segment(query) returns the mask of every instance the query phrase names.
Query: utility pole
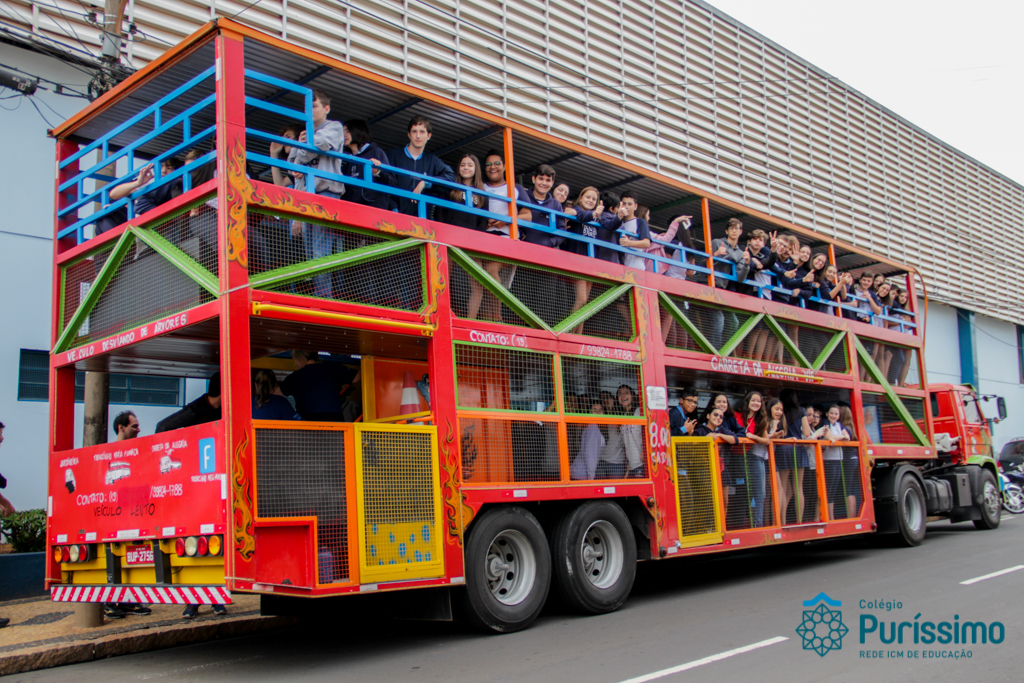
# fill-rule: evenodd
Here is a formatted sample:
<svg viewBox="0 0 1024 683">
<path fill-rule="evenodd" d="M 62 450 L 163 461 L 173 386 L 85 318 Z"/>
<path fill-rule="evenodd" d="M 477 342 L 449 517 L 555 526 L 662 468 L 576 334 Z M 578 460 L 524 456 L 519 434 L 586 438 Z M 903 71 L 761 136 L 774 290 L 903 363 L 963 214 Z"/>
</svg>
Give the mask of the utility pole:
<svg viewBox="0 0 1024 683">
<path fill-rule="evenodd" d="M 109 375 L 104 372 L 85 372 L 83 447 L 87 447 L 107 442 L 107 433 L 109 394 Z M 103 625 L 103 608 L 101 603 L 85 603 L 76 603 L 74 620 L 76 628 L 94 628 Z"/>
<path fill-rule="evenodd" d="M 121 28 L 125 9 L 128 0 L 104 0 L 104 15 L 102 25 L 103 29 L 101 54 L 102 66 L 93 77 L 88 86 L 89 99 L 95 100 L 116 85 L 131 73 L 131 69 L 120 63 L 121 49 L 123 41 L 123 36 Z"/>
</svg>

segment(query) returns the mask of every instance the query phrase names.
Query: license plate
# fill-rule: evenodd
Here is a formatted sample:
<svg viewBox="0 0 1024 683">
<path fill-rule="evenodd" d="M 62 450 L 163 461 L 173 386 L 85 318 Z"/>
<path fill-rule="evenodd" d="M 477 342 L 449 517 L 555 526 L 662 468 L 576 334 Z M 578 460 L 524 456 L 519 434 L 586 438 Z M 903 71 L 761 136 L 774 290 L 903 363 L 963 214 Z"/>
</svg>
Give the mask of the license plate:
<svg viewBox="0 0 1024 683">
<path fill-rule="evenodd" d="M 147 544 L 145 545 L 129 545 L 126 550 L 125 563 L 128 565 L 154 564 L 154 555 L 153 548 Z"/>
</svg>

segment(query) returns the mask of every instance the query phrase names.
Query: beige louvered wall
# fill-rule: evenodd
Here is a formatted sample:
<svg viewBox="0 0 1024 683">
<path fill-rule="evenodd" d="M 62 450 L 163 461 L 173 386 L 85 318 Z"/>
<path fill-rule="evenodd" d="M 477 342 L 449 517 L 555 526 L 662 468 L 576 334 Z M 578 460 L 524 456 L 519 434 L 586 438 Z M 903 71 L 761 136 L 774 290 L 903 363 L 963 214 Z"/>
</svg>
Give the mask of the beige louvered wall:
<svg viewBox="0 0 1024 683">
<path fill-rule="evenodd" d="M 1018 264 L 1024 263 L 1024 188 L 954 150 L 784 50 L 697 0 L 547 0 L 262 0 L 236 18 L 294 42 L 659 171 L 763 211 L 920 267 L 934 299 L 1024 324 L 1024 289 L 1019 283 Z M 138 68 L 214 16 L 233 16 L 249 3 L 214 0 L 129 0 L 128 15 L 141 31 L 127 49 L 127 60 Z M 21 26 L 75 48 L 99 51 L 99 31 L 82 18 L 91 0 L 0 0 L 0 21 Z"/>
</svg>

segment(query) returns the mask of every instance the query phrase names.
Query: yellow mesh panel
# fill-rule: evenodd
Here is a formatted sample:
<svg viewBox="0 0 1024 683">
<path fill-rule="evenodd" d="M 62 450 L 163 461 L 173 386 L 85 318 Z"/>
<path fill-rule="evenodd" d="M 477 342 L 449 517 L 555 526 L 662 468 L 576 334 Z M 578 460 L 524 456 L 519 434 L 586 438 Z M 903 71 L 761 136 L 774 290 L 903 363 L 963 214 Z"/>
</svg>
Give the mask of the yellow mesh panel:
<svg viewBox="0 0 1024 683">
<path fill-rule="evenodd" d="M 720 543 L 723 537 L 721 519 L 721 486 L 713 440 L 704 438 L 675 438 L 673 442 L 680 524 L 680 539 L 683 547 Z"/>
<path fill-rule="evenodd" d="M 441 576 L 443 572 L 441 535 L 442 528 L 436 440 L 436 431 L 434 427 L 398 425 L 356 425 L 357 464 L 361 560 L 361 583 Z"/>
</svg>

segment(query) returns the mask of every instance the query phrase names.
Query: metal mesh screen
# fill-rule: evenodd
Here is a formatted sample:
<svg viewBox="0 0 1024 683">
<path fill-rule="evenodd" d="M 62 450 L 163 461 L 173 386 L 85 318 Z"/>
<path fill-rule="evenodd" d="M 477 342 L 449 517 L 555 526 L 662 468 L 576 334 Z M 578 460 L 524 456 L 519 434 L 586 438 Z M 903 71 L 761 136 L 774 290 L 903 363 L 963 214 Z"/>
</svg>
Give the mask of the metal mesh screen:
<svg viewBox="0 0 1024 683">
<path fill-rule="evenodd" d="M 341 266 L 281 284 L 270 284 L 259 289 L 403 310 L 418 310 L 423 306 L 425 279 L 423 248 L 419 247 L 372 259 L 355 265 Z M 380 235 L 370 234 L 316 222 L 295 221 L 279 215 L 251 211 L 248 215 L 249 272 L 252 276 L 301 264 L 316 259 L 390 241 Z"/>
<path fill-rule="evenodd" d="M 510 420 L 487 418 L 475 418 L 463 416 L 459 418 L 460 428 L 460 441 L 464 480 L 468 483 L 494 483 L 558 481 L 560 477 L 558 433 L 558 423 L 521 420 Z"/>
<path fill-rule="evenodd" d="M 876 341 L 872 341 L 872 358 L 891 386 L 914 386 L 920 383 L 918 363 L 918 352 L 913 349 Z M 867 381 L 875 381 L 868 373 Z"/>
<path fill-rule="evenodd" d="M 438 485 L 434 474 L 431 435 L 425 432 L 397 431 L 368 431 L 360 431 L 362 466 L 362 489 L 363 511 L 366 528 L 364 555 L 366 564 L 381 566 L 430 562 L 437 560 L 433 550 L 438 521 L 435 517 L 435 497 Z"/>
<path fill-rule="evenodd" d="M 814 442 L 800 442 L 776 441 L 772 443 L 775 463 L 776 489 L 778 493 L 780 513 L 784 525 L 794 525 L 816 521 L 819 517 L 818 510 L 817 456 Z"/>
<path fill-rule="evenodd" d="M 570 466 L 570 480 L 643 478 L 647 476 L 647 463 L 645 431 L 643 423 L 619 424 L 603 422 L 595 418 L 584 422 L 566 424 Z"/>
<path fill-rule="evenodd" d="M 539 412 L 549 412 L 554 410 L 553 355 L 502 348 L 455 344 L 458 406 L 465 408 L 482 408 L 492 410 L 509 410 Z"/>
<path fill-rule="evenodd" d="M 563 411 L 567 414 L 615 414 L 633 416 L 638 408 L 642 415 L 643 400 L 641 388 L 641 373 L 639 365 L 568 356 L 562 356 Z M 621 386 L 627 386 L 631 392 L 630 409 L 626 409 L 619 400 L 618 392 Z"/>
<path fill-rule="evenodd" d="M 532 327 L 528 322 L 502 303 L 456 262 L 450 260 L 450 301 L 454 313 L 458 318 L 490 321 L 523 327 Z M 499 275 L 504 281 L 514 278 L 515 268 L 510 266 L 501 269 Z"/>
<path fill-rule="evenodd" d="M 834 336 L 835 332 L 828 332 L 814 328 L 799 326 L 797 330 L 797 345 L 800 351 L 809 363 L 813 364 Z M 830 353 L 821 369 L 832 372 L 843 373 L 847 371 L 845 352 L 845 339 L 839 346 Z"/>
<path fill-rule="evenodd" d="M 146 225 L 166 240 L 190 256 L 217 279 L 219 271 L 218 259 L 217 214 L 216 209 L 201 201 L 196 203 L 158 224 Z M 136 244 L 140 255 L 144 255 L 150 249 L 141 243 Z"/>
<path fill-rule="evenodd" d="M 709 306 L 673 296 L 672 301 L 676 306 L 712 345 L 716 349 L 720 348 L 731 338 L 738 328 L 750 318 L 751 314 L 747 312 Z M 684 330 L 679 329 L 684 338 L 674 343 L 683 345 L 688 338 Z M 744 344 L 740 344 L 735 353 L 743 353 Z M 690 348 L 686 346 L 676 346 L 680 348 Z"/>
<path fill-rule="evenodd" d="M 758 457 L 757 452 L 767 453 L 767 446 L 763 447 L 764 451 L 750 444 L 734 444 L 718 443 L 724 497 L 726 501 L 726 526 L 728 530 L 736 530 L 775 526 L 772 474 L 769 460 Z"/>
<path fill-rule="evenodd" d="M 346 503 L 345 432 L 336 430 L 324 431 L 256 428 L 257 511 L 260 518 L 313 516 L 317 518 L 318 542 L 318 583 L 345 582 L 349 575 L 349 563 L 347 537 L 348 524 Z"/>
<path fill-rule="evenodd" d="M 825 446 L 823 463 L 825 470 L 826 498 L 830 519 L 846 519 L 858 517 L 864 500 L 858 448 L 853 446 Z"/>
<path fill-rule="evenodd" d="M 917 441 L 892 407 L 885 395 L 863 392 L 862 397 L 865 423 L 864 427 L 869 443 L 888 444 L 916 444 Z M 923 399 L 900 397 L 903 404 L 920 429 L 926 433 Z"/>
<path fill-rule="evenodd" d="M 700 352 L 702 351 L 684 327 L 676 321 L 664 304 L 659 303 L 663 338 L 666 345 L 671 348 Z M 676 304 L 689 318 L 687 301 L 679 299 L 675 299 Z"/>
<path fill-rule="evenodd" d="M 678 500 L 683 537 L 704 535 L 719 532 L 715 514 L 714 486 L 716 485 L 713 468 L 719 463 L 706 443 L 690 443 L 682 442 L 675 445 L 676 471 L 678 479 Z"/>
<path fill-rule="evenodd" d="M 82 300 L 88 292 L 107 259 L 112 248 L 106 248 L 72 264 L 64 267 L 64 275 L 61 330 L 65 328 L 77 310 Z M 86 323 L 81 331 L 80 336 L 88 333 L 88 323 Z"/>
<path fill-rule="evenodd" d="M 636 335 L 636 328 L 633 301 L 633 291 L 631 290 L 622 294 L 611 303 L 583 322 L 581 330 L 584 335 L 623 341 L 632 340 Z"/>
<path fill-rule="evenodd" d="M 88 325 L 80 330 L 75 345 L 98 340 L 159 319 L 176 314 L 203 303 L 213 300 L 213 296 L 161 255 L 148 248 L 140 249 L 141 242 L 137 241 L 119 264 L 88 318 Z"/>
</svg>

